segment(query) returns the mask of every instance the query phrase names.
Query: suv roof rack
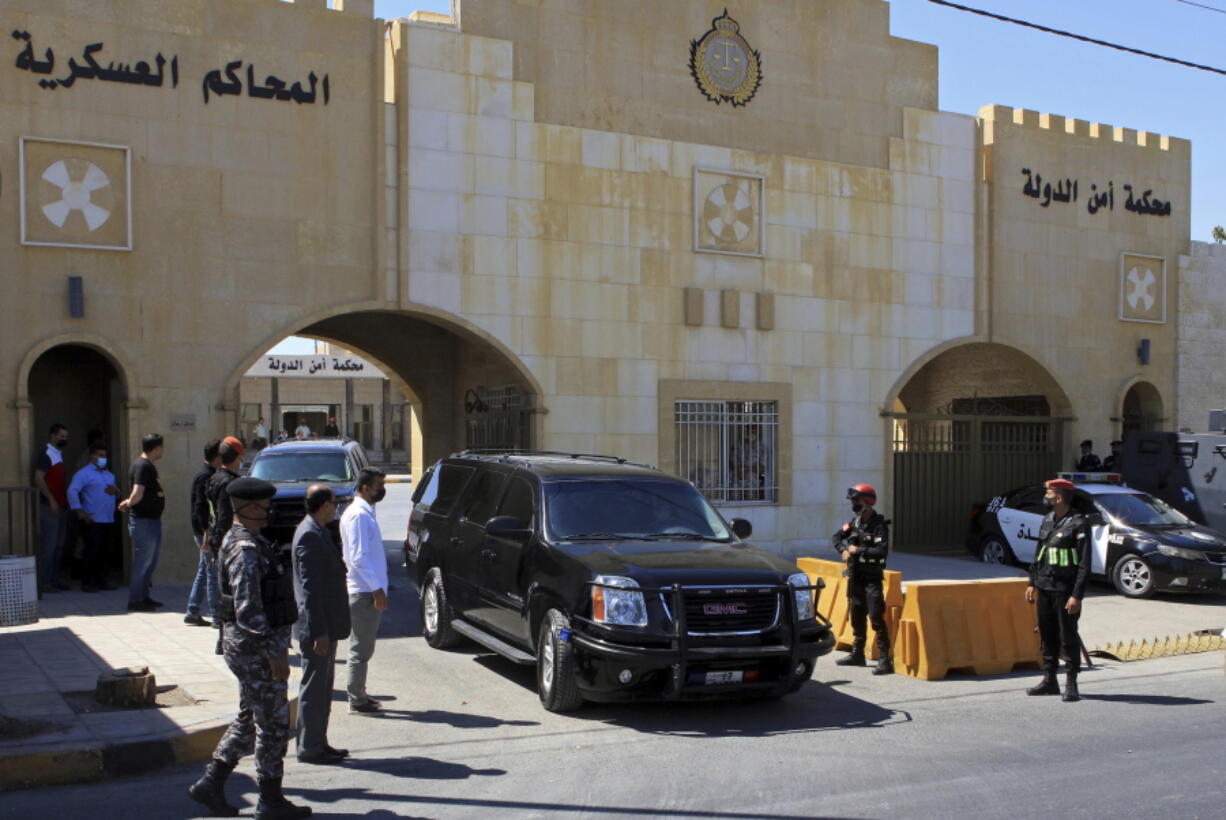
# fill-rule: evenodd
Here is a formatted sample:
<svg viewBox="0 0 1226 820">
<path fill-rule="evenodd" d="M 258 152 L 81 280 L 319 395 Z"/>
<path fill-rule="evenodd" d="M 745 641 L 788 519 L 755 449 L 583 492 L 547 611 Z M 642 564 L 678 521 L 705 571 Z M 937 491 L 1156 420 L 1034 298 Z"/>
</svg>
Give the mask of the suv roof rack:
<svg viewBox="0 0 1226 820">
<path fill-rule="evenodd" d="M 624 457 L 602 454 L 530 449 L 482 448 L 469 448 L 452 455 L 458 457 L 467 456 L 490 457 L 506 462 L 517 456 L 545 456 L 572 459 L 576 460 L 580 459 L 603 460 L 619 464 L 635 466 L 653 470 L 658 469 L 653 465 L 630 461 Z"/>
</svg>

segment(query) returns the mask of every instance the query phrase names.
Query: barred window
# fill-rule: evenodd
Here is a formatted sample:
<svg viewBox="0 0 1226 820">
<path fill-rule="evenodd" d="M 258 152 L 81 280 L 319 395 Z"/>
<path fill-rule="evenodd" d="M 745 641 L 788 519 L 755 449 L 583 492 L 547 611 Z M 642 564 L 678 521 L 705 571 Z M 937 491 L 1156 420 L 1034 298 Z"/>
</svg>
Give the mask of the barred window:
<svg viewBox="0 0 1226 820">
<path fill-rule="evenodd" d="M 778 403 L 774 401 L 716 401 L 680 400 L 675 402 L 676 461 L 679 474 L 691 481 L 715 504 L 778 503 L 778 466 L 777 455 L 779 418 Z"/>
</svg>

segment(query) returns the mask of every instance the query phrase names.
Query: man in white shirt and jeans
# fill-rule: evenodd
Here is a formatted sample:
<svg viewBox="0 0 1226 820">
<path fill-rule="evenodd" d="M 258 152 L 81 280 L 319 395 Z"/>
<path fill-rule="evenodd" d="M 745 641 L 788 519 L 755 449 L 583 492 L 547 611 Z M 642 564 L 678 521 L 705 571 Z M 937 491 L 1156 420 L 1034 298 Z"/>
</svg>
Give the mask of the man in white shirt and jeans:
<svg viewBox="0 0 1226 820">
<path fill-rule="evenodd" d="M 351 617 L 351 633 L 349 647 L 347 692 L 350 714 L 364 714 L 377 713 L 381 706 L 366 693 L 367 664 L 374 652 L 376 637 L 382 613 L 387 607 L 387 560 L 373 506 L 385 497 L 384 472 L 367 466 L 359 475 L 355 498 L 340 519 L 343 555 L 348 574 L 347 579 Z"/>
</svg>

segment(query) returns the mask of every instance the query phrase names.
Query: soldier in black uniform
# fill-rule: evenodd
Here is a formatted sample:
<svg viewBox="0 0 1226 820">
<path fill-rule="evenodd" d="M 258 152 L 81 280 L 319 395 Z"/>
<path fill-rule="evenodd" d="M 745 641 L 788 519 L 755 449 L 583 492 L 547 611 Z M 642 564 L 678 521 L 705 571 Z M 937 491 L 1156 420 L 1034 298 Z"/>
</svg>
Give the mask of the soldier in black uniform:
<svg viewBox="0 0 1226 820">
<path fill-rule="evenodd" d="M 892 674 L 893 666 L 889 654 L 889 635 L 884 616 L 885 610 L 883 577 L 889 545 L 888 521 L 873 509 L 877 499 L 876 489 L 866 484 L 858 484 L 848 489 L 847 496 L 856 515 L 834 535 L 834 543 L 847 565 L 847 586 L 854 640 L 852 652 L 835 663 L 842 666 L 865 666 L 866 621 L 871 621 L 876 635 L 878 658 L 873 675 Z"/>
<path fill-rule="evenodd" d="M 1037 604 L 1039 630 L 1041 639 L 1044 676 L 1040 683 L 1027 691 L 1028 695 L 1061 695 L 1056 676 L 1061 651 L 1067 660 L 1064 702 L 1079 701 L 1077 679 L 1080 667 L 1082 645 L 1078 629 L 1082 600 L 1091 566 L 1092 546 L 1091 524 L 1086 516 L 1071 508 L 1076 485 L 1065 479 L 1054 479 L 1046 482 L 1045 502 L 1050 508 L 1040 527 L 1038 552 L 1030 570 L 1030 583 L 1025 592 L 1027 602 Z"/>
<path fill-rule="evenodd" d="M 240 684 L 240 711 L 220 741 L 202 778 L 189 788 L 189 796 L 208 807 L 215 816 L 237 816 L 238 810 L 226 801 L 223 790 L 226 779 L 241 757 L 254 751 L 260 795 L 255 817 L 264 820 L 285 820 L 308 817 L 312 809 L 290 803 L 282 794 L 281 783 L 289 733 L 287 682 L 289 675 L 288 651 L 291 643 L 290 629 L 297 617 L 290 558 L 258 533 L 267 521 L 270 499 L 277 493 L 274 484 L 250 477 L 233 479 L 226 488 L 236 521 L 220 549 L 219 561 L 225 660 Z"/>
<path fill-rule="evenodd" d="M 205 485 L 205 495 L 211 511 L 211 520 L 204 537 L 216 566 L 219 578 L 222 571 L 218 558 L 221 547 L 233 524 L 233 514 L 231 502 L 227 490 L 229 484 L 240 477 L 241 460 L 245 452 L 240 442 L 230 435 L 222 440 L 219 449 L 221 465 L 207 481 Z M 219 655 L 224 654 L 223 634 L 219 631 L 215 651 Z M 214 618 L 213 625 L 220 630 L 222 625 L 220 619 Z"/>
</svg>

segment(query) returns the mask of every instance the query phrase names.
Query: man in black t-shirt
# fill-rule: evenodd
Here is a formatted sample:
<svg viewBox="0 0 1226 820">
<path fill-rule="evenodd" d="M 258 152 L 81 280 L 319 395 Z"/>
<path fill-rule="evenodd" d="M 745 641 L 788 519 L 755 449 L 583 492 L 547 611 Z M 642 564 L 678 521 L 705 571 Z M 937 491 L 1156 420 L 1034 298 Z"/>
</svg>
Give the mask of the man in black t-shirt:
<svg viewBox="0 0 1226 820">
<path fill-rule="evenodd" d="M 162 535 L 161 517 L 165 506 L 165 497 L 155 464 L 163 456 L 164 444 L 161 435 L 151 434 L 142 438 L 142 454 L 133 462 L 130 472 L 130 496 L 119 503 L 119 510 L 129 512 L 128 528 L 133 544 L 133 556 L 128 611 L 151 611 L 163 605 L 150 597 L 152 579 L 160 554 Z"/>
</svg>

